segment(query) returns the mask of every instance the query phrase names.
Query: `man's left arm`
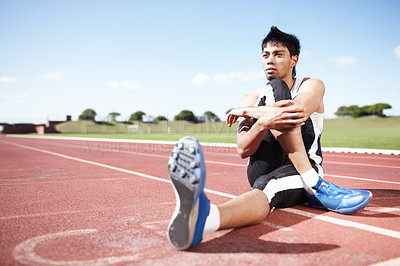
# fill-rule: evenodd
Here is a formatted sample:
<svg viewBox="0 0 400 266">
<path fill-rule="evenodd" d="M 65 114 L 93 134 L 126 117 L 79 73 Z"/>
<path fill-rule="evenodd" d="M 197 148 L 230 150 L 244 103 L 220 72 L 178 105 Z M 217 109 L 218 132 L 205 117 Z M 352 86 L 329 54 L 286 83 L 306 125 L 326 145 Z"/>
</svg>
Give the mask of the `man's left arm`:
<svg viewBox="0 0 400 266">
<path fill-rule="evenodd" d="M 300 88 L 299 93 L 293 100 L 296 105 L 300 107 L 304 107 L 305 109 L 307 119 L 312 113 L 316 112 L 323 113 L 323 98 L 325 91 L 325 87 L 323 81 L 316 79 L 310 78 L 302 82 Z"/>
</svg>

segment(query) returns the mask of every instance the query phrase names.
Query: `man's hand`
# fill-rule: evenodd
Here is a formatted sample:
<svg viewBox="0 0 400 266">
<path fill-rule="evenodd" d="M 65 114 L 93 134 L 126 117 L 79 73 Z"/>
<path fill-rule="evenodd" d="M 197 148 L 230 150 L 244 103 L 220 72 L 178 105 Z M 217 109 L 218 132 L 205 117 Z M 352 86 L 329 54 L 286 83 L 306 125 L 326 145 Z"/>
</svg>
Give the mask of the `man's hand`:
<svg viewBox="0 0 400 266">
<path fill-rule="evenodd" d="M 267 130 L 273 129 L 277 130 L 281 130 L 298 127 L 304 125 L 307 118 L 305 112 L 305 108 L 295 105 L 294 100 L 283 100 L 277 102 L 273 105 L 269 107 L 267 112 L 262 116 L 258 119 L 258 123 L 260 123 Z"/>
<path fill-rule="evenodd" d="M 229 128 L 236 122 L 239 117 L 244 117 L 245 119 L 252 118 L 258 119 L 257 122 L 261 124 L 265 130 L 273 129 L 280 130 L 290 128 L 298 127 L 303 125 L 306 119 L 305 109 L 302 107 L 296 106 L 293 100 L 283 100 L 276 102 L 273 106 L 245 107 L 239 107 L 232 110 L 228 113 L 226 121 Z"/>
<path fill-rule="evenodd" d="M 239 107 L 232 109 L 228 114 L 226 120 L 227 126 L 230 127 L 237 121 L 239 117 L 243 117 L 246 119 L 250 118 L 249 116 L 245 115 L 246 111 L 247 110 L 254 107 Z"/>
</svg>

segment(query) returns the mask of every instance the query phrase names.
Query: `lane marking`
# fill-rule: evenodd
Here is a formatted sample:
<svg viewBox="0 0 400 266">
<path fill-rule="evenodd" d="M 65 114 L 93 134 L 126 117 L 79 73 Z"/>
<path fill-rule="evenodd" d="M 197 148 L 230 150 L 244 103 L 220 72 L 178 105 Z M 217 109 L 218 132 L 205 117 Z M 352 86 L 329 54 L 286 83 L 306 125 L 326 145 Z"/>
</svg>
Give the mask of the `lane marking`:
<svg viewBox="0 0 400 266">
<path fill-rule="evenodd" d="M 64 140 L 79 140 L 88 141 L 111 142 L 139 143 L 162 144 L 168 144 L 175 145 L 177 141 L 166 141 L 144 140 L 118 139 L 99 138 L 77 137 L 70 137 L 48 136 L 42 136 L 10 135 L 6 135 L 6 137 L 25 138 L 47 139 Z M 322 147 L 322 151 L 326 152 L 343 153 L 352 153 L 369 154 L 400 155 L 400 150 L 377 149 L 355 148 L 345 148 L 337 147 L 339 148 L 327 147 Z M 231 148 L 235 148 L 238 146 L 233 143 L 212 143 L 200 142 L 201 146 L 222 147 Z"/>
<path fill-rule="evenodd" d="M 169 183 L 171 183 L 172 182 L 163 178 L 156 177 L 138 172 L 125 169 L 108 165 L 87 160 L 74 157 L 58 153 L 45 150 L 28 146 L 10 142 L 6 142 L 8 143 L 19 147 L 36 151 L 56 156 L 63 158 L 80 162 L 88 164 L 102 167 L 122 172 L 139 176 L 151 179 L 158 181 Z"/>
<path fill-rule="evenodd" d="M 323 175 L 326 176 L 340 178 L 356 180 L 367 181 L 381 183 L 395 184 L 400 185 L 400 182 L 393 181 L 381 180 L 372 179 L 366 178 L 353 177 L 347 176 L 336 175 L 328 174 Z"/>
<path fill-rule="evenodd" d="M 114 256 L 102 258 L 88 260 L 74 261 L 57 261 L 45 258 L 42 257 L 36 254 L 35 249 L 37 245 L 43 242 L 54 239 L 62 237 L 90 234 L 96 233 L 98 231 L 95 229 L 82 229 L 80 230 L 74 230 L 44 235 L 28 239 L 22 242 L 15 247 L 13 253 L 14 258 L 19 262 L 23 264 L 30 265 L 61 265 L 74 266 L 97 265 L 114 265 L 118 263 L 127 262 L 131 262 L 136 261 L 142 257 L 140 253 L 136 254 L 129 255 L 123 256 Z"/>
<path fill-rule="evenodd" d="M 368 211 L 366 210 L 363 211 L 363 214 L 372 215 L 378 215 L 383 213 L 387 213 L 400 212 L 400 206 L 395 206 L 397 207 L 390 207 L 380 208 Z"/>
<path fill-rule="evenodd" d="M 262 224 L 281 231 L 294 231 L 294 229 L 276 224 L 266 221 L 263 221 Z"/>
<path fill-rule="evenodd" d="M 283 211 L 293 213 L 307 217 L 321 220 L 332 223 L 338 225 L 344 226 L 366 231 L 372 233 L 378 234 L 395 238 L 400 239 L 400 232 L 396 231 L 363 224 L 346 220 L 319 215 L 291 208 L 281 209 L 279 210 Z M 85 163 L 102 167 L 114 170 L 147 178 L 153 180 L 159 181 L 167 183 L 171 183 L 171 181 L 161 178 L 141 173 L 120 168 L 103 164 L 82 159 L 62 154 L 36 148 L 19 144 L 13 143 L 9 143 L 23 148 L 28 149 L 68 159 Z M 206 192 L 225 197 L 230 198 L 234 198 L 238 196 L 236 196 L 226 193 L 212 190 L 208 189 L 205 189 Z"/>
<path fill-rule="evenodd" d="M 163 237 L 167 234 L 165 228 L 167 228 L 168 225 L 170 221 L 168 220 L 164 220 L 160 221 L 156 221 L 148 222 L 141 223 L 141 226 L 144 228 L 151 230 L 159 235 L 163 236 Z"/>
<path fill-rule="evenodd" d="M 329 161 L 328 161 L 323 161 L 324 164 L 335 164 L 344 165 L 361 166 L 373 167 L 384 168 L 391 168 L 400 169 L 400 166 L 391 166 L 375 164 L 356 163 L 345 162 Z"/>
<path fill-rule="evenodd" d="M 373 232 L 378 234 L 395 238 L 400 239 L 400 232 L 392 230 L 364 224 L 336 218 L 312 213 L 296 209 L 290 208 L 286 209 L 279 209 L 282 211 L 300 215 L 303 216 L 319 220 L 347 227 L 357 228 L 358 229 L 370 232 Z"/>
<path fill-rule="evenodd" d="M 83 211 L 64 211 L 62 212 L 50 212 L 44 213 L 28 214 L 20 215 L 4 216 L 0 217 L 0 220 L 19 219 L 22 218 L 29 218 L 45 216 L 53 216 L 67 214 L 73 214 L 78 213 Z"/>
<path fill-rule="evenodd" d="M 31 214 L 24 214 L 18 215 L 4 216 L 0 217 L 0 221 L 3 220 L 17 219 L 24 218 L 29 218 L 45 216 L 52 216 L 63 215 L 79 213 L 83 213 L 88 212 L 86 213 L 97 212 L 103 212 L 111 210 L 122 209 L 128 209 L 132 208 L 134 209 L 138 207 L 135 205 L 125 205 L 127 206 L 117 207 L 113 207 L 97 209 L 91 209 L 75 210 L 71 210 L 56 212 L 35 213 Z"/>
<path fill-rule="evenodd" d="M 374 264 L 370 265 L 371 266 L 396 266 L 400 265 L 400 257 L 395 258 L 385 261 Z"/>
<path fill-rule="evenodd" d="M 171 141 L 158 141 L 136 140 L 117 139 L 89 138 L 61 137 L 51 137 L 29 136 L 7 135 L 7 137 L 26 138 L 43 139 L 64 140 L 87 141 L 96 142 L 94 141 L 102 142 L 136 144 L 148 144 L 163 145 L 167 144 L 169 145 L 173 145 L 177 142 Z M 343 162 L 332 161 L 324 160 L 324 164 L 335 164 L 344 165 L 363 166 L 372 167 L 389 168 L 400 169 L 400 166 L 392 166 L 376 164 L 355 163 Z M 113 146 L 110 150 L 112 152 L 131 154 L 144 156 L 164 158 L 168 158 L 169 155 L 163 155 L 148 153 L 137 152 L 118 150 L 120 149 L 113 150 Z M 220 147 L 233 148 L 232 144 L 222 143 L 204 143 L 200 143 L 204 146 Z M 233 166 L 237 166 L 241 167 L 248 165 L 246 164 L 228 163 L 222 162 L 210 161 L 206 162 L 212 163 Z M 220 154 L 215 152 L 207 151 L 207 153 Z M 226 154 L 232 156 L 238 156 L 235 154 Z M 97 151 L 98 147 L 92 148 Z M 237 144 L 233 144 L 235 148 Z M 385 158 L 378 158 L 381 159 L 387 159 Z M 90 149 L 90 147 L 87 148 Z"/>
<path fill-rule="evenodd" d="M 69 156 L 36 148 L 15 143 L 6 141 L 2 141 L 9 144 L 21 147 L 50 154 L 65 158 L 82 162 L 111 169 L 120 171 L 141 176 L 146 177 L 146 175 L 141 173 L 120 168 L 106 165 Z M 400 185 L 400 182 L 372 179 L 347 176 L 336 175 L 328 174 L 323 175 L 325 176 L 348 179 L 365 181 L 381 183 L 395 184 Z M 247 165 L 234 163 L 221 162 L 215 161 L 205 160 L 206 163 L 233 166 L 243 167 L 247 167 Z M 130 154 L 144 155 L 154 157 L 168 158 L 168 156 L 159 155 L 133 152 L 127 152 Z M 169 180 L 163 179 L 160 180 L 156 177 L 149 176 L 149 178 L 154 178 L 159 181 L 166 182 L 171 182 Z"/>
</svg>

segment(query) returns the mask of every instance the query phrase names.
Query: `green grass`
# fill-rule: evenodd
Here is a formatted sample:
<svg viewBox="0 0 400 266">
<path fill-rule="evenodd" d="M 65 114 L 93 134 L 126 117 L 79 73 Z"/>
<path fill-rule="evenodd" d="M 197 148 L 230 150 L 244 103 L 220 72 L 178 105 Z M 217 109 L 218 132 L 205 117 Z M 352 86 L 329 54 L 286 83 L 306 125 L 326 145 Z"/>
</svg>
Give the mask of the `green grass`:
<svg viewBox="0 0 400 266">
<path fill-rule="evenodd" d="M 201 142 L 228 143 L 236 143 L 236 125 L 229 129 L 224 122 L 217 122 L 193 123 L 182 121 L 151 123 L 151 124 L 135 122 L 134 124 L 118 123 L 99 123 L 84 121 L 74 121 L 60 124 L 55 127 L 62 133 L 57 135 L 77 137 L 113 138 L 122 139 L 156 140 L 163 140 L 178 141 L 182 136 L 195 135 Z"/>
<path fill-rule="evenodd" d="M 136 122 L 134 125 L 123 123 L 98 123 L 83 121 L 65 122 L 56 126 L 61 133 L 56 135 L 62 136 L 105 138 L 132 139 L 149 140 L 165 140 L 176 141 L 183 136 L 189 135 L 193 135 L 203 142 L 211 142 L 236 143 L 236 125 L 229 129 L 224 122 L 188 123 L 190 122 L 169 122 L 170 133 L 168 133 L 168 124 L 166 121 L 155 124 L 140 123 Z M 324 132 L 322 138 L 322 147 L 329 147 L 369 148 L 382 149 L 389 149 L 400 150 L 400 116 L 383 118 L 373 117 L 333 119 L 326 119 L 324 125 Z"/>
<path fill-rule="evenodd" d="M 389 117 L 385 118 L 373 117 L 349 118 L 339 119 L 329 119 L 325 120 L 324 131 L 322 138 L 322 147 L 338 147 L 361 148 L 391 149 L 396 150 L 400 150 L 400 116 L 395 117 Z"/>
</svg>

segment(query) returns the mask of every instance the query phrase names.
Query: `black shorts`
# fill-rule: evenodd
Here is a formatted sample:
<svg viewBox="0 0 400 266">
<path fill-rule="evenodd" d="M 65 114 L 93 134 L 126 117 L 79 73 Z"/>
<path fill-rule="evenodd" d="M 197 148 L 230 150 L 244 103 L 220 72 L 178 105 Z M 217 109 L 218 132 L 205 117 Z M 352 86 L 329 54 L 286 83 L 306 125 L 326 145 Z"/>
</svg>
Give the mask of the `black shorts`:
<svg viewBox="0 0 400 266">
<path fill-rule="evenodd" d="M 276 140 L 271 133 L 270 137 L 272 141 L 276 143 L 275 147 L 272 152 L 269 150 L 268 154 L 275 158 L 267 161 L 263 160 L 259 160 L 257 156 L 251 156 L 247 170 L 248 178 L 249 182 L 253 189 L 260 189 L 265 193 L 269 201 L 271 209 L 274 208 L 282 208 L 289 207 L 305 203 L 305 192 L 303 183 L 301 177 Z M 262 148 L 257 151 L 259 153 L 263 153 L 265 147 L 271 145 L 263 139 Z"/>
</svg>

